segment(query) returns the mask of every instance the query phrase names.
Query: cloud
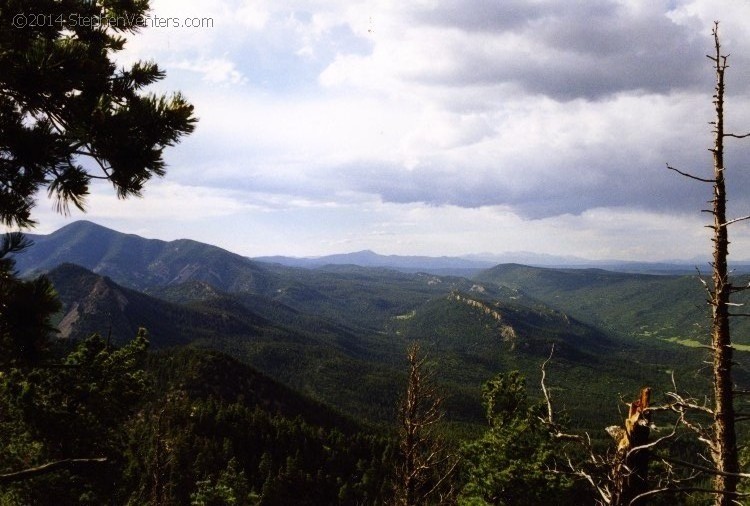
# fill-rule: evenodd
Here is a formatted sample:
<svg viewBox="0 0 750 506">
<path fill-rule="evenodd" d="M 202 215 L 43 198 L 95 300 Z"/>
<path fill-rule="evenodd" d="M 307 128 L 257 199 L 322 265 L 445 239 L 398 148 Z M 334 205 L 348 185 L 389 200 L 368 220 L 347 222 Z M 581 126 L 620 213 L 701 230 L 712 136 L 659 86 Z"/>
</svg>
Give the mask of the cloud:
<svg viewBox="0 0 750 506">
<path fill-rule="evenodd" d="M 666 170 L 665 163 L 704 176 L 710 169 L 713 74 L 705 54 L 711 51 L 712 20 L 720 18 L 724 47 L 729 53 L 727 126 L 736 133 L 750 131 L 750 12 L 750 3 L 701 0 L 534 0 L 477 1 L 303 0 L 288 3 L 265 0 L 153 0 L 154 15 L 213 18 L 213 29 L 146 29 L 133 37 L 121 61 L 155 58 L 169 75 L 155 91 L 183 90 L 201 118 L 195 133 L 167 152 L 168 179 L 148 187 L 147 198 L 132 205 L 92 197 L 91 213 L 101 220 L 143 219 L 149 212 L 182 228 L 201 221 L 201 212 L 217 223 L 216 232 L 242 220 L 248 235 L 254 222 L 272 247 L 282 248 L 285 241 L 298 251 L 351 245 L 353 249 L 381 244 L 415 251 L 500 250 L 509 242 L 559 253 L 624 256 L 655 255 L 677 237 L 667 227 L 685 233 L 700 220 L 710 188 Z M 732 216 L 748 214 L 750 197 L 740 190 L 750 185 L 750 173 L 743 170 L 750 158 L 750 143 L 729 142 L 727 160 Z M 235 237 L 233 247 L 252 248 Z M 618 223 L 641 230 L 630 234 Z"/>
<path fill-rule="evenodd" d="M 541 94 L 561 100 L 580 98 L 597 99 L 624 91 L 667 92 L 673 89 L 689 89 L 707 81 L 701 65 L 705 49 L 702 38 L 690 27 L 671 18 L 667 2 L 530 2 L 480 2 L 472 6 L 456 1 L 434 3 L 419 3 L 374 14 L 377 26 L 379 17 L 383 18 L 384 33 L 372 35 L 374 46 L 372 54 L 357 56 L 341 54 L 324 75 L 324 83 L 343 82 L 362 85 L 361 75 L 380 74 L 382 82 L 388 83 L 389 79 L 433 86 L 461 87 L 495 85 L 500 82 L 515 85 L 521 93 Z"/>
<path fill-rule="evenodd" d="M 224 58 L 215 58 L 208 60 L 190 61 L 184 60 L 173 62 L 167 62 L 166 66 L 171 69 L 176 69 L 185 70 L 198 73 L 203 75 L 203 79 L 213 84 L 230 84 L 235 85 L 244 83 L 246 79 L 236 68 L 234 63 Z"/>
<path fill-rule="evenodd" d="M 129 218 L 139 220 L 159 219 L 184 221 L 237 214 L 252 207 L 244 201 L 241 194 L 227 190 L 179 184 L 174 182 L 154 180 L 144 191 L 144 198 L 133 198 L 118 200 L 112 194 L 110 187 L 97 185 L 87 200 L 88 214 L 94 218 Z"/>
<path fill-rule="evenodd" d="M 345 99 L 339 97 L 287 103 L 266 95 L 250 96 L 227 93 L 202 112 L 201 129 L 191 141 L 193 171 L 178 167 L 169 175 L 183 182 L 195 177 L 201 183 L 331 202 L 347 192 L 372 195 L 386 202 L 472 207 L 510 205 L 522 216 L 537 218 L 568 213 L 580 213 L 592 207 L 632 205 L 644 209 L 689 211 L 699 209 L 707 199 L 706 188 L 683 179 L 665 168 L 666 163 L 701 174 L 712 167 L 709 154 L 711 105 L 704 95 L 694 93 L 635 95 L 622 94 L 605 101 L 529 99 L 510 101 L 495 109 L 461 114 L 443 109 L 418 107 L 405 101 L 380 102 L 364 97 Z M 734 183 L 740 185 L 750 182 L 740 170 L 732 173 Z M 731 155 L 728 160 L 739 165 L 740 157 Z M 736 204 L 747 201 L 739 195 Z"/>
</svg>

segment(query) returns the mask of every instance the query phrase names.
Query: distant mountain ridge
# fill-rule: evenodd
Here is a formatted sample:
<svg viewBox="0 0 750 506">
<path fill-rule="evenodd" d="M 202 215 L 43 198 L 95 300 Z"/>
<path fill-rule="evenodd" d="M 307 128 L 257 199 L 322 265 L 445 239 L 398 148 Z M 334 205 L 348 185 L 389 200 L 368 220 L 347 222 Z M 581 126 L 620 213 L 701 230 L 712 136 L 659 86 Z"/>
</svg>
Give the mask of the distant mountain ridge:
<svg viewBox="0 0 750 506">
<path fill-rule="evenodd" d="M 598 268 L 620 272 L 664 274 L 693 274 L 696 268 L 707 270 L 706 261 L 642 262 L 610 260 L 594 261 L 572 256 L 559 256 L 519 251 L 496 254 L 487 253 L 458 256 L 434 256 L 382 255 L 369 250 L 315 257 L 266 256 L 250 258 L 210 245 L 187 239 L 168 241 L 148 239 L 132 234 L 121 233 L 85 220 L 78 220 L 46 235 L 27 234 L 35 241 L 35 246 L 17 258 L 18 268 L 22 274 L 29 275 L 35 271 L 47 271 L 64 262 L 71 262 L 96 272 L 105 273 L 120 284 L 139 289 L 154 285 L 178 284 L 190 280 L 205 281 L 223 290 L 231 291 L 260 288 L 264 282 L 265 270 L 279 266 L 312 269 L 335 265 L 351 265 L 386 268 L 408 272 L 423 272 L 440 275 L 452 275 L 470 277 L 485 269 L 501 264 L 514 263 L 539 267 L 562 268 Z M 736 272 L 750 272 L 750 261 L 737 261 L 731 265 Z M 248 266 L 256 272 L 248 276 Z M 196 257 L 200 257 L 202 262 L 195 262 Z"/>
<path fill-rule="evenodd" d="M 695 274 L 696 268 L 707 269 L 708 260 L 649 262 L 644 261 L 592 260 L 571 256 L 559 256 L 520 251 L 497 254 L 470 254 L 455 257 L 445 256 L 434 257 L 428 256 L 382 255 L 370 250 L 356 252 L 313 257 L 263 256 L 251 258 L 255 261 L 309 269 L 332 265 L 356 265 L 366 267 L 382 267 L 408 272 L 424 272 L 442 275 L 472 276 L 482 270 L 503 264 L 518 264 L 546 268 L 578 269 L 597 268 L 616 272 L 658 274 Z M 750 261 L 737 261 L 732 266 L 735 272 L 750 272 Z"/>
<path fill-rule="evenodd" d="M 252 259 L 259 262 L 311 269 L 333 265 L 354 265 L 366 267 L 380 267 L 409 272 L 424 272 L 441 275 L 472 276 L 483 270 L 502 264 L 517 264 L 543 268 L 576 269 L 588 269 L 595 268 L 622 273 L 670 275 L 692 274 L 696 272 L 696 268 L 708 271 L 708 260 L 651 262 L 637 261 L 599 260 L 595 261 L 577 257 L 548 255 L 528 252 L 512 252 L 501 254 L 473 254 L 457 257 L 442 256 L 438 257 L 423 256 L 381 255 L 370 250 L 356 252 L 315 257 L 299 257 L 273 256 L 253 257 Z M 750 273 L 750 261 L 738 261 L 731 264 L 735 273 Z"/>
<path fill-rule="evenodd" d="M 123 286 L 140 290 L 155 285 L 179 284 L 191 280 L 204 281 L 223 291 L 258 290 L 264 286 L 267 275 L 261 264 L 214 246 L 184 239 L 169 242 L 153 239 L 145 239 L 137 235 L 120 233 L 88 221 L 76 221 L 48 235 L 29 235 L 35 245 L 16 256 L 17 268 L 23 276 L 51 270 L 63 263 L 72 263 L 108 276 Z"/>
<path fill-rule="evenodd" d="M 288 266 L 307 268 L 313 268 L 331 265 L 354 265 L 366 267 L 382 267 L 411 272 L 423 272 L 461 275 L 468 274 L 491 267 L 496 264 L 488 261 L 474 260 L 458 257 L 403 256 L 399 255 L 381 255 L 369 250 L 364 250 L 356 252 L 306 258 L 278 256 L 256 257 L 252 259 L 261 262 L 278 264 Z"/>
</svg>

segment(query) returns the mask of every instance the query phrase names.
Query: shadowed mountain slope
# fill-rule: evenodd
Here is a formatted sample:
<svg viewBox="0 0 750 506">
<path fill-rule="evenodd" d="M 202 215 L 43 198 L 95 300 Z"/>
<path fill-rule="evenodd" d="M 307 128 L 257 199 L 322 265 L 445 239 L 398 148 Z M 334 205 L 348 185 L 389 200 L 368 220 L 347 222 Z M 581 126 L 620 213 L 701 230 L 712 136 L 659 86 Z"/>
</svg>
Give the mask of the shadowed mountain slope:
<svg viewBox="0 0 750 506">
<path fill-rule="evenodd" d="M 260 264 L 217 247 L 190 240 L 163 241 L 143 238 L 136 235 L 123 234 L 86 221 L 76 221 L 48 235 L 31 235 L 35 245 L 16 257 L 17 269 L 24 275 L 51 270 L 62 263 L 72 263 L 109 277 L 121 285 L 141 290 L 149 286 L 177 284 L 192 280 L 204 281 L 222 290 L 229 291 L 249 290 L 254 291 L 263 290 L 267 284 L 267 274 Z"/>
</svg>

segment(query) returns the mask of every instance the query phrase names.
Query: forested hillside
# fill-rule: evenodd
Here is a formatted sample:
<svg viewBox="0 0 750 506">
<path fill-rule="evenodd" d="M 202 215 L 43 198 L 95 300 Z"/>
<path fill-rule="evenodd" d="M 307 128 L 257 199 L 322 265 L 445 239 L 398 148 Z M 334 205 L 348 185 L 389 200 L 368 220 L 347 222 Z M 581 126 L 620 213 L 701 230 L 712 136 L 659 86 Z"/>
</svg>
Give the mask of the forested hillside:
<svg viewBox="0 0 750 506">
<path fill-rule="evenodd" d="M 703 358 L 700 350 L 680 345 L 697 334 L 693 324 L 700 321 L 700 290 L 689 290 L 696 280 L 688 276 L 649 276 L 594 270 L 556 270 L 507 265 L 481 272 L 474 280 L 355 266 L 334 266 L 306 269 L 251 262 L 214 247 L 197 243 L 185 251 L 179 242 L 156 242 L 117 233 L 86 222 L 73 224 L 49 236 L 39 237 L 21 264 L 26 272 L 45 270 L 46 258 L 87 263 L 109 279 L 68 263 L 49 272 L 64 305 L 58 321 L 62 336 L 80 338 L 98 330 L 114 342 L 125 342 L 141 327 L 149 328 L 153 348 L 181 345 L 218 349 L 239 358 L 300 391 L 358 417 L 380 423 L 393 420 L 398 387 L 404 380 L 403 353 L 410 342 L 419 340 L 439 366 L 438 379 L 450 393 L 446 403 L 450 420 L 475 425 L 483 421 L 479 386 L 497 372 L 519 369 L 536 385 L 542 363 L 556 344 L 551 379 L 565 407 L 578 425 L 596 429 L 617 419 L 618 398 L 647 383 L 662 391 L 669 388 L 673 371 L 686 387 L 704 387 L 694 376 Z M 159 277 L 149 273 L 166 251 L 181 251 L 173 269 L 191 273 L 178 278 Z M 128 268 L 134 269 L 144 292 L 121 286 L 114 276 L 128 284 Z M 122 245 L 141 254 L 131 256 L 127 267 L 113 262 L 123 252 Z M 659 321 L 668 322 L 669 333 L 648 332 Z M 234 278 L 256 280 L 248 284 L 233 283 Z M 233 265 L 232 270 L 213 268 L 216 264 Z"/>
<path fill-rule="evenodd" d="M 545 269 L 509 264 L 497 266 L 477 274 L 474 278 L 477 282 L 488 283 L 503 287 L 520 289 L 527 295 L 594 325 L 609 333 L 641 341 L 665 340 L 689 346 L 707 342 L 708 316 L 703 282 L 708 278 L 705 274 L 671 276 L 618 273 L 596 269 Z M 731 322 L 736 330 L 736 342 L 740 349 L 750 341 L 750 322 L 740 318 Z M 749 300 L 747 294 L 737 293 L 736 302 L 741 305 Z M 746 285 L 749 278 L 739 275 L 734 283 L 738 286 Z"/>
<path fill-rule="evenodd" d="M 477 494 L 476 481 L 492 468 L 470 467 L 488 456 L 469 442 L 478 437 L 494 442 L 519 436 L 511 432 L 485 432 L 488 405 L 482 403 L 482 385 L 500 373 L 506 389 L 517 370 L 528 379 L 514 395 L 528 396 L 529 410 L 516 421 L 525 427 L 541 394 L 541 365 L 555 352 L 545 367 L 556 410 L 576 432 L 588 431 L 592 442 L 603 451 L 610 442 L 603 428 L 621 422 L 621 401 L 648 384 L 657 396 L 671 389 L 673 376 L 694 393 L 707 388 L 699 374 L 703 352 L 684 343 L 694 334 L 680 334 L 698 319 L 698 299 L 688 289 L 691 277 L 623 274 L 597 270 L 556 270 L 504 265 L 482 272 L 473 279 L 354 266 L 331 266 L 309 269 L 255 263 L 198 242 L 185 251 L 179 243 L 157 243 L 83 223 L 36 240 L 23 264 L 26 272 L 43 272 L 48 267 L 43 258 L 86 263 L 100 272 L 65 262 L 47 272 L 62 304 L 56 318 L 62 355 L 97 331 L 106 345 L 126 346 L 143 326 L 149 330 L 146 396 L 129 408 L 134 410 L 112 450 L 117 456 L 106 472 L 123 476 L 118 485 L 106 493 L 135 502 L 228 504 L 232 497 L 264 504 L 378 504 L 392 492 L 398 455 L 395 423 L 407 373 L 404 354 L 410 343 L 421 342 L 443 397 L 444 422 L 441 431 L 455 454 L 473 455 L 462 475 L 454 477 L 457 494 Z M 548 445 L 542 425 L 535 428 L 535 435 L 524 443 L 530 459 L 525 465 L 550 466 L 542 449 Z M 542 478 L 564 503 L 590 496 L 574 481 L 557 482 L 550 475 Z M 670 336 L 630 327 L 641 318 L 674 323 Z M 153 270 L 166 251 L 182 251 L 168 277 Z M 90 484 L 67 493 L 72 505 L 86 494 L 97 498 L 106 488 Z M 115 262 L 124 243 L 140 252 L 127 267 Z M 11 494 L 30 498 L 36 480 L 13 486 Z M 81 234 L 99 244 L 87 250 L 76 239 Z M 132 267 L 137 283 L 118 283 L 110 275 L 126 281 Z M 64 473 L 44 485 L 47 490 L 58 487 Z"/>
</svg>

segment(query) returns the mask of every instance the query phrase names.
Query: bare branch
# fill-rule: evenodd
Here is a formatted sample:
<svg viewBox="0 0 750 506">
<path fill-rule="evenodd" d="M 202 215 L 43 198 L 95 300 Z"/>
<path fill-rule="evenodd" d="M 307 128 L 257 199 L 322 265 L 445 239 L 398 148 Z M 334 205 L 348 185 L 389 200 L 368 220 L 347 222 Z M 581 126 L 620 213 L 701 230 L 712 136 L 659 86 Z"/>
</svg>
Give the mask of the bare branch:
<svg viewBox="0 0 750 506">
<path fill-rule="evenodd" d="M 677 464 L 681 465 L 681 466 L 693 469 L 709 474 L 723 476 L 730 476 L 742 478 L 750 478 L 750 473 L 733 473 L 723 472 L 716 469 L 710 468 L 689 462 L 680 459 L 668 457 L 662 457 L 662 461 L 663 460 Z"/>
<path fill-rule="evenodd" d="M 545 383 L 546 377 L 546 366 L 550 361 L 554 353 L 554 344 L 553 342 L 549 357 L 545 360 L 541 366 L 541 387 L 543 395 L 545 399 L 547 410 L 547 415 L 546 419 L 539 417 L 542 422 L 546 425 L 550 431 L 550 434 L 556 439 L 584 442 L 584 438 L 579 435 L 563 433 L 554 420 L 554 413 L 550 395 Z"/>
<path fill-rule="evenodd" d="M 546 374 L 546 366 L 551 359 L 554 353 L 554 342 L 551 347 L 550 353 L 549 357 L 545 360 L 541 366 L 541 388 L 546 402 L 547 408 L 547 421 L 550 425 L 554 425 L 553 414 L 553 410 L 550 396 L 545 384 Z"/>
<path fill-rule="evenodd" d="M 710 183 L 716 183 L 715 179 L 707 179 L 695 176 L 691 174 L 682 171 L 673 167 L 668 164 L 666 165 L 667 169 L 674 171 L 681 175 L 701 182 Z"/>
<path fill-rule="evenodd" d="M 659 445 L 663 442 L 676 436 L 677 430 L 678 425 L 679 427 L 679 420 L 675 425 L 670 433 L 655 440 L 649 443 L 633 447 L 628 450 L 627 455 L 630 455 L 631 453 L 646 449 L 649 449 Z"/>
<path fill-rule="evenodd" d="M 732 224 L 750 219 L 750 215 L 749 215 L 747 216 L 746 216 L 730 220 L 720 225 L 721 227 L 725 227 Z"/>
<path fill-rule="evenodd" d="M 0 474 L 0 484 L 12 483 L 25 480 L 37 476 L 54 472 L 63 469 L 67 469 L 75 467 L 79 465 L 85 465 L 99 463 L 103 463 L 108 460 L 105 456 L 100 458 L 88 458 L 66 459 L 51 462 L 38 466 L 10 473 Z"/>
<path fill-rule="evenodd" d="M 704 405 L 699 405 L 695 403 L 685 399 L 677 393 L 673 392 L 667 392 L 666 395 L 676 401 L 670 404 L 676 411 L 681 409 L 686 408 L 691 410 L 700 411 L 713 416 L 714 412 L 713 410 Z"/>
</svg>

